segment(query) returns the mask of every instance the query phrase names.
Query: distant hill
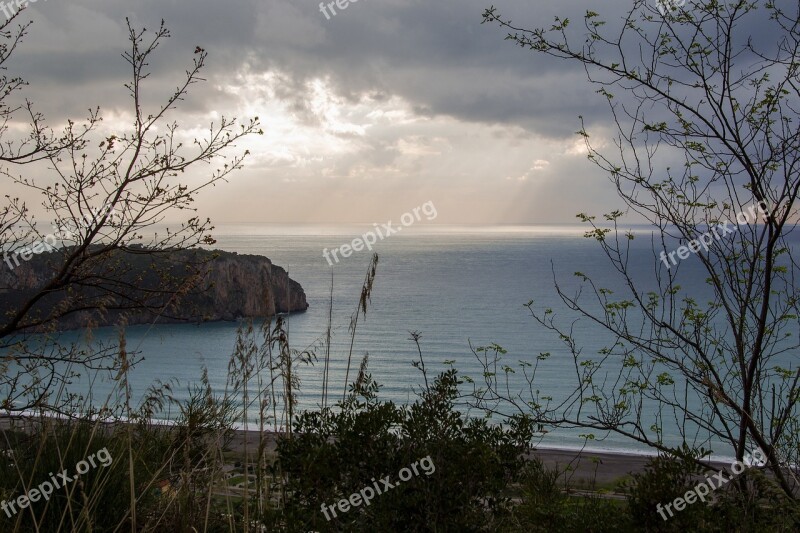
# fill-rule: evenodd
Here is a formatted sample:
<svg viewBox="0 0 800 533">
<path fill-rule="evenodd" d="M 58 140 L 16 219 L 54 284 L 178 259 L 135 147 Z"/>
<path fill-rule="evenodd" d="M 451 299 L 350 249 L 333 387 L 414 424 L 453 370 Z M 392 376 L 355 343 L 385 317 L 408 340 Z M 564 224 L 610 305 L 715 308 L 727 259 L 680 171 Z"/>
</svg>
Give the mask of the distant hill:
<svg viewBox="0 0 800 533">
<path fill-rule="evenodd" d="M 34 306 L 25 325 L 43 321 L 47 324 L 32 329 L 74 329 L 89 326 L 150 323 L 156 320 L 161 323 L 199 322 L 269 317 L 279 313 L 305 311 L 308 306 L 303 288 L 295 281 L 290 279 L 286 271 L 265 257 L 218 251 L 194 250 L 174 250 L 153 254 L 146 249 L 117 250 L 102 261 L 89 261 L 74 277 L 73 289 L 57 288 L 49 293 Z M 63 266 L 67 250 L 57 250 L 36 255 L 12 269 L 6 262 L 0 263 L 0 325 L 8 323 L 24 304 L 53 278 L 56 271 Z"/>
</svg>

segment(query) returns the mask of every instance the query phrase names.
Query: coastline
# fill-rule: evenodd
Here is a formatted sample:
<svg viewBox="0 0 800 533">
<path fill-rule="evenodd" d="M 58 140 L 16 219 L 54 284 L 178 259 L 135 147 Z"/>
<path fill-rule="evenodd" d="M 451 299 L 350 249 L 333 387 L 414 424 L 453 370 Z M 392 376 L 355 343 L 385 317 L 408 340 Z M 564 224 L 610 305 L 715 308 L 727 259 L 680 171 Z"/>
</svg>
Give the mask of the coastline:
<svg viewBox="0 0 800 533">
<path fill-rule="evenodd" d="M 568 479 L 570 483 L 588 487 L 608 487 L 633 474 L 644 472 L 647 462 L 657 454 L 640 451 L 578 449 L 551 447 L 534 447 L 528 456 L 538 458 L 547 468 L 554 468 L 561 472 L 561 477 Z M 234 429 L 229 443 L 225 448 L 225 452 L 232 455 L 244 457 L 245 453 L 254 460 L 259 447 L 260 430 L 256 429 Z M 0 432 L 11 429 L 13 424 L 18 429 L 37 420 L 29 416 L 18 416 L 0 415 Z M 284 434 L 268 427 L 263 433 L 266 442 L 265 451 L 269 454 L 276 454 L 278 437 Z M 126 423 L 122 421 L 107 422 L 98 420 L 97 424 L 107 431 L 113 431 Z M 718 458 L 709 462 L 713 467 L 724 468 L 728 463 Z M 154 423 L 167 431 L 172 425 Z"/>
<path fill-rule="evenodd" d="M 567 448 L 543 447 L 535 447 L 529 456 L 539 458 L 545 466 L 563 471 L 569 466 L 571 470 L 561 476 L 568 476 L 571 482 L 580 484 L 605 486 L 636 473 L 644 472 L 647 464 L 656 454 L 646 454 L 642 452 L 633 452 L 608 450 L 604 451 L 586 449 L 578 450 Z M 244 454 L 246 445 L 249 455 L 258 449 L 259 430 L 236 429 L 228 447 L 232 452 Z M 278 433 L 273 431 L 265 431 L 267 438 L 267 451 L 271 453 L 276 451 Z M 713 460 L 709 463 L 718 468 L 727 467 L 727 462 L 720 460 Z"/>
</svg>

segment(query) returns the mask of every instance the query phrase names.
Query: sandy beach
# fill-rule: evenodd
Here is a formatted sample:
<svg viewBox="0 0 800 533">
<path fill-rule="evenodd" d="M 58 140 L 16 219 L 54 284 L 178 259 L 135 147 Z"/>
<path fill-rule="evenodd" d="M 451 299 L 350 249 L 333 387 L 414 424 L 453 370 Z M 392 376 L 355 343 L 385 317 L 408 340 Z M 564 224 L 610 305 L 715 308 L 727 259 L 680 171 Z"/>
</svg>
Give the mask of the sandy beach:
<svg viewBox="0 0 800 533">
<path fill-rule="evenodd" d="M 602 486 L 610 484 L 633 473 L 642 472 L 651 456 L 638 453 L 627 453 L 623 452 L 586 450 L 581 451 L 555 448 L 538 448 L 533 451 L 531 455 L 540 459 L 545 466 L 562 470 L 571 465 L 571 481 L 588 487 L 594 481 L 595 485 Z M 244 454 L 245 445 L 249 455 L 257 450 L 258 444 L 258 431 L 250 431 L 237 430 L 234 435 L 228 447 L 232 452 Z M 267 450 L 271 452 L 275 451 L 277 434 L 273 432 L 264 432 L 267 436 Z M 719 463 L 720 467 L 725 464 Z"/>
<path fill-rule="evenodd" d="M 530 455 L 539 458 L 545 466 L 563 471 L 570 467 L 566 475 L 571 483 L 588 488 L 594 485 L 601 487 L 607 486 L 634 473 L 643 472 L 648 461 L 653 456 L 640 453 L 627 453 L 623 451 L 610 451 L 548 448 L 534 448 Z M 225 450 L 234 456 L 244 456 L 245 452 L 252 458 L 258 450 L 260 432 L 256 430 L 234 430 L 231 439 Z M 276 452 L 279 433 L 265 430 L 266 450 L 269 454 Z M 25 421 L 0 416 L 0 431 L 9 429 L 12 425 L 18 429 L 24 427 Z M 110 424 L 101 423 L 106 431 L 111 431 L 118 423 Z M 722 468 L 728 465 L 723 462 L 711 462 L 716 467 Z"/>
</svg>

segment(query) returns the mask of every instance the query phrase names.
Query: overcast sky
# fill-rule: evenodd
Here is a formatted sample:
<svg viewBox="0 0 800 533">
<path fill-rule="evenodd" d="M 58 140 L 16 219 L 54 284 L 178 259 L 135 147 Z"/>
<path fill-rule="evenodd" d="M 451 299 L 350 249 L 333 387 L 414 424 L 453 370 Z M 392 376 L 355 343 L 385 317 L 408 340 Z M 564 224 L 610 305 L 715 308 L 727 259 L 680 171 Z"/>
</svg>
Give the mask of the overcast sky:
<svg viewBox="0 0 800 533">
<path fill-rule="evenodd" d="M 38 0 L 22 16 L 35 22 L 9 68 L 31 84 L 26 93 L 53 125 L 84 117 L 88 108 L 100 105 L 107 129 L 131 127 L 131 102 L 123 86 L 130 76 L 121 54 L 128 47 L 125 16 L 138 28 L 155 29 L 163 18 L 173 35 L 159 47 L 145 91 L 154 103 L 176 86 L 199 45 L 209 52 L 206 83 L 197 85 L 172 119 L 191 132 L 223 116 L 260 117 L 265 134 L 241 146 L 253 152 L 244 169 L 197 202 L 202 214 L 218 222 L 369 223 L 386 221 L 426 202 L 434 201 L 442 224 L 572 223 L 578 211 L 599 214 L 623 206 L 605 177 L 588 161 L 575 132 L 582 114 L 598 140 L 608 137 L 609 113 L 604 100 L 586 80 L 583 68 L 515 47 L 498 25 L 481 24 L 481 14 L 491 2 L 480 0 L 360 0 L 327 19 L 316 0 Z M 629 1 L 493 0 L 502 13 L 524 27 L 548 26 L 556 14 L 577 18 L 589 8 L 609 19 L 619 19 L 630 5 Z"/>
</svg>

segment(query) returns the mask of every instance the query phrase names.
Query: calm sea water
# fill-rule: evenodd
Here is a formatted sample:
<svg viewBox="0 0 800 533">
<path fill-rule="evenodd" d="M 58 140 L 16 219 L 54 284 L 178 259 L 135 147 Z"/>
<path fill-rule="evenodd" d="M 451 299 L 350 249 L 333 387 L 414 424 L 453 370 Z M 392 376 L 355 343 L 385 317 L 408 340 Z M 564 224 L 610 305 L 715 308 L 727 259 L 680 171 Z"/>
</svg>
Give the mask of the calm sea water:
<svg viewBox="0 0 800 533">
<path fill-rule="evenodd" d="M 431 375 L 446 368 L 445 361 L 450 360 L 461 373 L 480 379 L 480 368 L 470 347 L 486 346 L 495 343 L 507 350 L 506 361 L 513 366 L 517 361 L 533 361 L 540 352 L 550 352 L 553 356 L 540 368 L 535 387 L 557 399 L 570 392 L 576 383 L 573 359 L 559 339 L 534 321 L 523 304 L 533 299 L 540 310 L 551 306 L 567 325 L 578 316 L 564 309 L 554 290 L 554 275 L 569 293 L 579 287 L 573 274 L 577 270 L 591 276 L 599 286 L 621 289 L 621 281 L 595 241 L 583 237 L 583 227 L 549 227 L 458 228 L 429 226 L 389 237 L 375 245 L 381 259 L 366 320 L 360 320 L 355 343 L 353 365 L 356 371 L 362 355 L 369 353 L 369 370 L 382 387 L 381 397 L 404 403 L 414 398 L 423 377 L 410 363 L 418 357 L 417 348 L 409 338 L 412 330 L 420 333 L 424 359 Z M 218 227 L 216 248 L 239 253 L 264 255 L 285 269 L 304 287 L 310 307 L 307 312 L 289 316 L 290 341 L 294 349 L 303 349 L 323 339 L 328 319 L 332 273 L 334 331 L 330 387 L 332 398 L 341 395 L 349 341 L 348 324 L 356 307 L 371 253 L 359 252 L 331 267 L 322 256 L 323 248 L 338 248 L 371 227 L 322 228 L 239 225 Z M 131 374 L 135 394 L 140 394 L 156 379 L 178 379 L 177 394 L 185 395 L 190 383 L 196 382 L 205 366 L 216 389 L 222 391 L 238 325 L 233 323 L 213 323 L 200 325 L 154 325 L 127 328 L 127 349 L 141 351 L 143 358 Z M 639 227 L 632 249 L 631 266 L 643 288 L 654 286 L 653 250 L 648 229 Z M 574 323 L 574 334 L 584 345 L 584 354 L 592 354 L 614 341 L 588 319 Z M 302 371 L 301 408 L 314 408 L 319 402 L 322 364 Z M 709 293 L 697 265 L 690 257 L 681 266 L 684 284 L 698 298 Z M 550 433 L 541 444 L 548 446 L 574 447 L 582 445 L 581 430 Z M 632 450 L 642 448 L 620 436 L 599 434 L 591 447 Z M 93 384 L 93 395 L 99 399 L 111 388 L 111 381 L 99 376 Z M 676 443 L 681 440 L 675 428 L 666 428 L 665 441 Z M 101 329 L 95 336 L 113 338 L 113 330 Z M 79 380 L 72 387 L 85 387 L 87 382 Z"/>
</svg>

